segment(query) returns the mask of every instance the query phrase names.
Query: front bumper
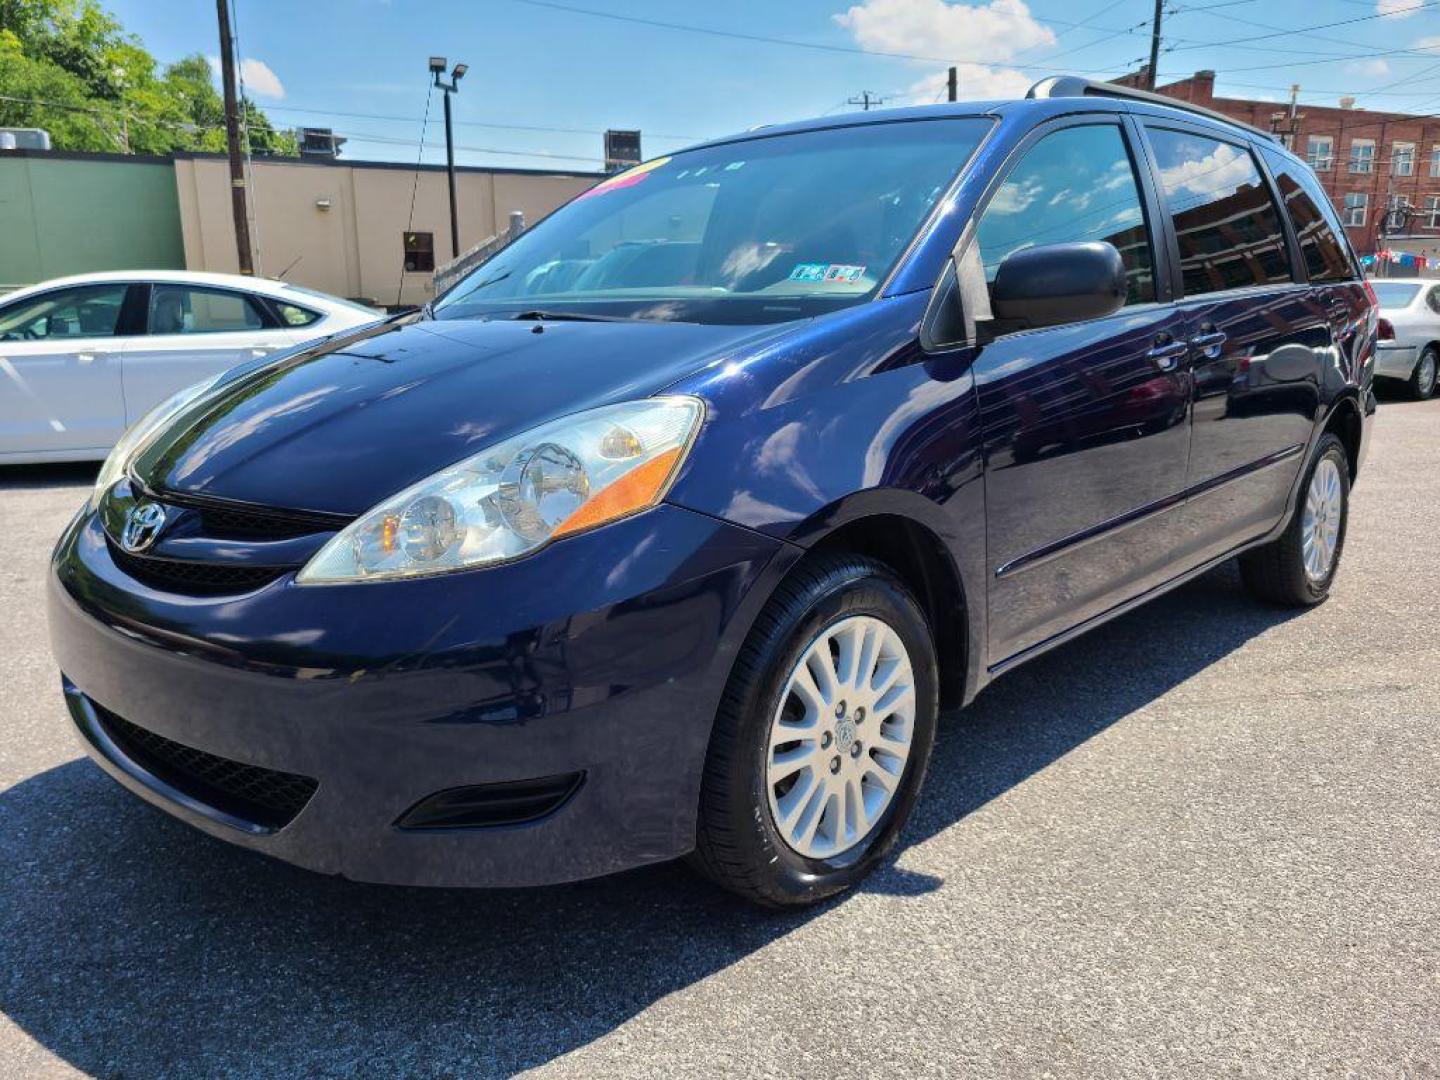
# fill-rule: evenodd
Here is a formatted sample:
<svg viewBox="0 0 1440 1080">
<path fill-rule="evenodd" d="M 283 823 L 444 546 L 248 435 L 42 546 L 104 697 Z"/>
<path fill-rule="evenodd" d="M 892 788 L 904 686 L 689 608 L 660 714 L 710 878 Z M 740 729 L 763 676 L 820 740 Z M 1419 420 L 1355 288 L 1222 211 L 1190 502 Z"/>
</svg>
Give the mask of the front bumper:
<svg viewBox="0 0 1440 1080">
<path fill-rule="evenodd" d="M 177 597 L 152 590 L 116 567 L 94 515 L 79 516 L 57 546 L 48 591 L 52 643 L 84 747 L 109 773 L 143 798 L 208 833 L 314 870 L 369 882 L 458 886 L 532 885 L 580 879 L 679 856 L 692 848 L 699 781 L 713 716 L 735 652 L 794 549 L 757 533 L 679 508 L 665 507 L 562 542 L 514 565 L 396 583 L 299 587 L 290 574 L 247 595 L 222 598 Z M 265 828 L 158 777 L 95 728 L 106 714 L 205 755 L 315 779 L 319 784 L 298 814 L 280 828 Z M 436 791 L 576 774 L 584 780 L 555 812 L 524 825 L 414 830 L 396 826 L 403 814 Z"/>
<path fill-rule="evenodd" d="M 1408 380 L 1411 376 L 1418 360 L 1419 350 L 1417 346 L 1386 343 L 1376 345 L 1375 354 L 1375 375 L 1386 378 Z"/>
</svg>

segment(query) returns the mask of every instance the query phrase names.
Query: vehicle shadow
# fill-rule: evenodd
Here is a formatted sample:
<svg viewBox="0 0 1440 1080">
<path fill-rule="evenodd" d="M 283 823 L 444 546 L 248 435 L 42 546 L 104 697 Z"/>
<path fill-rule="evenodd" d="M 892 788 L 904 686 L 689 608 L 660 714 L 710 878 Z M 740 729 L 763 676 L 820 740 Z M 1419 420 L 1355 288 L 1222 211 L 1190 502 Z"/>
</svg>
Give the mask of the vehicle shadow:
<svg viewBox="0 0 1440 1080">
<path fill-rule="evenodd" d="M 57 463 L 14 465 L 0 465 L 0 491 L 12 489 L 36 489 L 93 484 L 100 467 L 100 462 L 83 462 L 79 463 Z"/>
<path fill-rule="evenodd" d="M 798 915 L 756 911 L 700 882 L 676 863 L 573 886 L 524 891 L 439 891 L 363 886 L 313 875 L 222 844 L 176 823 L 123 792 L 86 761 L 70 761 L 0 793 L 0 1010 L 37 1042 L 86 1073 L 105 1075 L 502 1075 L 539 1065 L 601 1037 L 657 1001 L 723 969 L 848 900 Z M 1228 566 L 999 680 L 966 712 L 945 718 L 926 791 L 905 842 L 966 826 L 966 815 L 1289 616 L 1252 603 Z M 865 886 L 896 904 L 947 886 L 939 879 L 891 864 Z"/>
</svg>

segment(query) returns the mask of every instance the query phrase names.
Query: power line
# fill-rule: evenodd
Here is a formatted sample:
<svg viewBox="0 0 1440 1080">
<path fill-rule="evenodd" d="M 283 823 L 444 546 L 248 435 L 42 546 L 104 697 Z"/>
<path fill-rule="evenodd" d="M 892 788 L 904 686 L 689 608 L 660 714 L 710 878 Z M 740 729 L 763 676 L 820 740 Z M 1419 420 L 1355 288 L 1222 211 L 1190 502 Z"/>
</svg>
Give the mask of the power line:
<svg viewBox="0 0 1440 1080">
<path fill-rule="evenodd" d="M 1367 22 L 1377 19 L 1391 17 L 1397 14 L 1414 12 L 1435 7 L 1440 0 L 1420 0 L 1420 2 L 1384 13 L 1377 13 L 1328 23 L 1316 24 L 1307 28 L 1308 32 Z M 1178 46 L 1166 52 L 1189 51 L 1199 48 L 1214 48 L 1246 43 L 1278 37 L 1295 35 L 1296 30 L 1281 29 L 1270 33 L 1222 41 L 1200 42 L 1185 46 Z"/>
<path fill-rule="evenodd" d="M 943 57 L 805 41 L 658 20 L 582 7 L 551 0 L 511 0 L 525 5 L 661 29 L 826 52 L 911 60 L 947 64 L 959 62 L 992 65 L 996 63 L 994 57 Z M 1045 21 L 1065 27 L 1077 28 L 1085 24 L 1047 17 Z M 1011 64 L 1023 70 L 1035 70 L 1042 65 Z"/>
<path fill-rule="evenodd" d="M 412 183 L 412 191 L 406 233 L 410 233 L 413 229 L 416 200 L 423 156 L 426 131 L 433 96 L 434 84 L 427 84 L 427 95 L 420 130 L 419 148 Z M 396 297 L 396 307 L 400 306 L 403 293 L 405 268 L 402 261 Z"/>
<path fill-rule="evenodd" d="M 473 127 L 543 133 L 567 134 L 605 135 L 602 129 L 592 129 L 456 120 L 454 126 Z M 360 119 L 370 119 L 404 123 L 413 123 L 414 117 L 289 106 L 266 105 L 266 112 L 286 112 Z M 645 137 L 679 141 L 702 141 L 708 136 L 647 133 Z"/>
</svg>

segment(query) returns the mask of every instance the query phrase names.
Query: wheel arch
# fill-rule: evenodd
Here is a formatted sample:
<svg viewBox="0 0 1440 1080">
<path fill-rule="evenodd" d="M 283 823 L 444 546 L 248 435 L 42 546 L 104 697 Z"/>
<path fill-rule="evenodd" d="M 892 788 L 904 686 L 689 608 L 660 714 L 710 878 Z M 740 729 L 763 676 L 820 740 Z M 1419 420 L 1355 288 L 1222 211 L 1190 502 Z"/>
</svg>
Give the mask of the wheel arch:
<svg viewBox="0 0 1440 1080">
<path fill-rule="evenodd" d="M 1334 433 L 1340 439 L 1345 448 L 1352 483 L 1356 477 L 1360 466 L 1363 429 L 1362 413 L 1358 402 L 1353 396 L 1347 395 L 1335 402 L 1319 434 Z"/>
<path fill-rule="evenodd" d="M 810 545 L 806 556 L 849 554 L 871 557 L 887 565 L 918 600 L 934 634 L 940 682 L 941 709 L 960 707 L 978 690 L 970 677 L 975 649 L 971 603 L 960 571 L 940 535 L 913 517 L 889 511 L 852 517 Z"/>
</svg>

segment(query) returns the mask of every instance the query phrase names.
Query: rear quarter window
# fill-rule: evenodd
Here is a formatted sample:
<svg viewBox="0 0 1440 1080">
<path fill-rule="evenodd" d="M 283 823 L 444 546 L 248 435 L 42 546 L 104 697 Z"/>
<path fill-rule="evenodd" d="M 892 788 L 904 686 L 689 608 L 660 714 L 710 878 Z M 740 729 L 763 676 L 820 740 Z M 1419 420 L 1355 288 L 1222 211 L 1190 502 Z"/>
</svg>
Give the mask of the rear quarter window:
<svg viewBox="0 0 1440 1080">
<path fill-rule="evenodd" d="M 321 313 L 281 300 L 272 299 L 271 303 L 284 326 L 289 327 L 305 327 L 313 324 L 321 319 Z"/>
<path fill-rule="evenodd" d="M 1340 281 L 1349 280 L 1356 276 L 1354 266 L 1332 206 L 1313 176 L 1305 169 L 1267 150 L 1265 156 L 1300 244 L 1309 280 L 1313 282 Z"/>
</svg>

